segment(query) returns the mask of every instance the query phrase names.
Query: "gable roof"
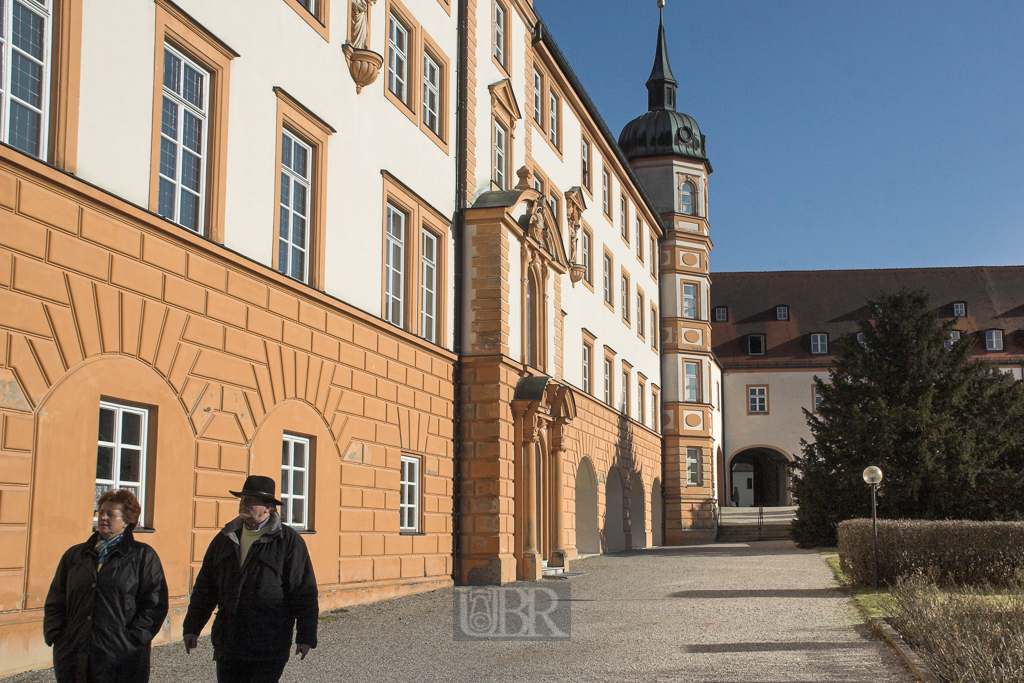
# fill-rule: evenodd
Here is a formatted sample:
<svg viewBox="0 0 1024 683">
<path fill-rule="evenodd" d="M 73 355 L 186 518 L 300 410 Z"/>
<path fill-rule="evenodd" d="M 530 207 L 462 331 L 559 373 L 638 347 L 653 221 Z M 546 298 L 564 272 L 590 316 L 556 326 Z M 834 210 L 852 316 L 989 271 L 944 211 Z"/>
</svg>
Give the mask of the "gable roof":
<svg viewBox="0 0 1024 683">
<path fill-rule="evenodd" d="M 881 290 L 894 292 L 902 288 L 923 289 L 928 293 L 931 305 L 942 320 L 953 319 L 953 302 L 966 302 L 966 317 L 956 319 L 955 328 L 961 331 L 962 339 L 974 339 L 974 353 L 998 363 L 1024 363 L 1024 266 L 980 267 L 713 273 L 711 292 L 713 350 L 726 368 L 787 367 L 828 367 L 836 349 L 833 342 L 844 334 L 858 332 L 858 321 L 868 315 L 864 299 L 875 298 Z M 1001 329 L 1004 337 L 1004 352 L 985 352 L 984 330 Z M 765 334 L 767 346 L 765 356 L 748 356 L 745 337 L 751 334 Z M 829 354 L 823 356 L 810 354 L 811 333 L 827 333 L 830 341 Z M 776 321 L 774 308 L 779 305 L 789 306 L 789 321 Z M 728 307 L 728 322 L 715 322 L 713 308 Z"/>
</svg>

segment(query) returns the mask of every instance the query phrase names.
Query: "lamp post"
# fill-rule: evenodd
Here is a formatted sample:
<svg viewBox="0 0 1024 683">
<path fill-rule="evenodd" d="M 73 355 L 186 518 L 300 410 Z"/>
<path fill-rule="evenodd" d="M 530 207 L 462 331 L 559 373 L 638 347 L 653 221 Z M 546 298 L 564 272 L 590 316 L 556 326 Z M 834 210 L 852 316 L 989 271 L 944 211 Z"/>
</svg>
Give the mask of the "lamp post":
<svg viewBox="0 0 1024 683">
<path fill-rule="evenodd" d="M 874 577 L 875 591 L 879 590 L 878 565 L 878 541 L 876 493 L 878 485 L 882 480 L 883 476 L 882 470 L 875 466 L 869 466 L 863 472 L 863 480 L 871 486 L 872 502 L 873 531 L 874 537 Z"/>
</svg>

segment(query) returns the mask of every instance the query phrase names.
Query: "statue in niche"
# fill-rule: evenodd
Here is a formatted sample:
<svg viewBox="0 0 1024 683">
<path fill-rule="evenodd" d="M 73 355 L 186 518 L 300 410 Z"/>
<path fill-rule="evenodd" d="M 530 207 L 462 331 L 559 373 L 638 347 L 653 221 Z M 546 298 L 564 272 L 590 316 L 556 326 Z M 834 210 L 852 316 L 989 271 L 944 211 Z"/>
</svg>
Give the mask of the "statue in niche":
<svg viewBox="0 0 1024 683">
<path fill-rule="evenodd" d="M 357 49 L 367 49 L 368 45 L 368 25 L 369 21 L 367 0 L 352 0 L 352 27 L 350 44 Z"/>
</svg>

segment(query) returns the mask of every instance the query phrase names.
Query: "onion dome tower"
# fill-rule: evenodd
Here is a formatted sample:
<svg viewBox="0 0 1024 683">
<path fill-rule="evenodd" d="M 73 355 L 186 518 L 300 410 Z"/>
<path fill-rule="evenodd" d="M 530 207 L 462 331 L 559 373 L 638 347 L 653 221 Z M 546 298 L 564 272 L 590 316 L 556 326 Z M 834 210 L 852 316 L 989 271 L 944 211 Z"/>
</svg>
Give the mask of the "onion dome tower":
<svg viewBox="0 0 1024 683">
<path fill-rule="evenodd" d="M 661 352 L 663 461 L 664 465 L 665 542 L 669 545 L 713 541 L 717 530 L 715 508 L 724 487 L 721 483 L 721 371 L 711 351 L 709 255 L 712 247 L 707 216 L 707 178 L 713 170 L 705 152 L 705 138 L 694 119 L 675 110 L 678 85 L 670 65 L 663 17 L 665 0 L 658 0 L 661 13 L 654 64 L 646 85 L 648 92 L 648 110 L 623 128 L 618 143 L 662 220 L 664 235 L 660 243 Z"/>
</svg>

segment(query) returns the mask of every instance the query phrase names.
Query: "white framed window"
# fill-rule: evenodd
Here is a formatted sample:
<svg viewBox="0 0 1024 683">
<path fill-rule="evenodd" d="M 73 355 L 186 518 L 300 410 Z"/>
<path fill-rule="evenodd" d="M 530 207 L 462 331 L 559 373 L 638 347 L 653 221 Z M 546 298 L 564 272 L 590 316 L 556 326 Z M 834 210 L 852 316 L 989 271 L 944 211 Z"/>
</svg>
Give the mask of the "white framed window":
<svg viewBox="0 0 1024 683">
<path fill-rule="evenodd" d="M 700 398 L 699 383 L 699 367 L 697 362 L 684 362 L 684 400 L 688 402 L 699 402 Z"/>
<path fill-rule="evenodd" d="M 506 189 L 507 140 L 507 130 L 497 121 L 495 120 L 493 138 L 494 143 L 493 160 L 493 171 L 492 178 L 497 186 L 502 190 Z"/>
<path fill-rule="evenodd" d="M 629 279 L 624 273 L 621 277 L 621 299 L 622 317 L 624 321 L 629 321 L 629 308 L 630 310 L 629 301 Z"/>
<path fill-rule="evenodd" d="M 638 384 L 637 401 L 638 399 L 637 408 L 637 419 L 641 424 L 645 424 L 645 385 L 640 381 Z"/>
<path fill-rule="evenodd" d="M 728 307 L 715 307 L 715 322 L 724 322 L 728 321 Z"/>
<path fill-rule="evenodd" d="M 629 401 L 629 388 L 630 372 L 627 370 L 623 370 L 621 380 L 621 391 L 620 408 L 621 412 L 628 415 Z"/>
<path fill-rule="evenodd" d="M 945 347 L 947 351 L 952 349 L 953 345 L 959 341 L 961 337 L 961 332 L 958 330 L 951 330 L 947 339 L 944 343 L 944 347 Z"/>
<path fill-rule="evenodd" d="M 420 487 L 419 478 L 420 460 L 415 457 L 403 455 L 401 459 L 400 488 L 400 532 L 414 533 L 419 531 L 419 493 Z"/>
<path fill-rule="evenodd" d="M 611 273 L 612 262 L 609 256 L 605 255 L 603 259 L 604 295 L 604 299 L 607 304 L 612 305 L 613 301 Z"/>
<path fill-rule="evenodd" d="M 591 189 L 590 144 L 588 140 L 583 138 L 581 142 L 581 180 L 584 187 L 589 190 Z"/>
<path fill-rule="evenodd" d="M 953 313 L 954 317 L 966 317 L 966 302 L 954 302 L 953 305 Z"/>
<path fill-rule="evenodd" d="M 657 250 L 655 237 L 651 236 L 649 239 L 650 271 L 651 279 L 657 279 Z"/>
<path fill-rule="evenodd" d="M 858 332 L 856 335 L 856 340 L 863 349 L 867 347 L 865 336 L 863 332 Z"/>
<path fill-rule="evenodd" d="M 823 397 L 821 389 L 815 384 L 812 389 L 813 412 L 818 413 Z"/>
<path fill-rule="evenodd" d="M 686 446 L 687 470 L 687 486 L 700 486 L 700 461 L 701 449 L 698 447 Z"/>
<path fill-rule="evenodd" d="M 636 320 L 637 322 L 637 332 L 639 336 L 644 336 L 645 332 L 644 327 L 644 295 L 638 291 L 637 296 Z"/>
<path fill-rule="evenodd" d="M 611 216 L 611 199 L 610 176 L 607 170 L 602 170 L 602 181 L 603 185 L 602 190 L 603 210 L 606 215 Z"/>
<path fill-rule="evenodd" d="M 436 342 L 437 308 L 437 292 L 438 238 L 431 232 L 423 229 L 421 251 L 421 334 L 427 341 Z"/>
<path fill-rule="evenodd" d="M 650 314 L 650 335 L 652 347 L 657 348 L 657 338 L 659 329 L 657 309 L 652 307 Z"/>
<path fill-rule="evenodd" d="M 753 386 L 748 388 L 748 413 L 768 413 L 768 398 L 766 386 Z"/>
<path fill-rule="evenodd" d="M 493 55 L 497 62 L 504 67 L 506 66 L 505 55 L 506 13 L 504 7 L 499 3 L 495 1 L 494 6 L 493 35 Z"/>
<path fill-rule="evenodd" d="M 207 71 L 172 47 L 165 43 L 162 96 L 158 214 L 194 232 L 202 233 L 205 208 L 205 198 L 210 75 Z"/>
<path fill-rule="evenodd" d="M 560 205 L 557 192 L 553 191 L 549 195 L 548 202 L 552 218 L 556 225 L 560 225 L 560 218 L 559 207 Z"/>
<path fill-rule="evenodd" d="M 687 319 L 697 319 L 697 285 L 694 283 L 683 283 L 683 317 Z"/>
<path fill-rule="evenodd" d="M 592 347 L 588 344 L 584 344 L 583 347 L 582 370 L 583 374 L 582 385 L 584 392 L 590 394 L 591 392 L 591 388 L 590 383 L 591 379 Z"/>
<path fill-rule="evenodd" d="M 813 333 L 811 336 L 811 353 L 816 355 L 827 354 L 828 352 L 828 335 L 824 333 Z"/>
<path fill-rule="evenodd" d="M 302 282 L 308 282 L 308 262 L 309 212 L 311 189 L 311 171 L 312 149 L 287 131 L 282 129 L 281 142 L 281 153 L 279 213 L 280 211 L 278 271 Z"/>
<path fill-rule="evenodd" d="M 316 0 L 298 0 L 300 5 L 301 5 L 311 13 L 315 16 Z"/>
<path fill-rule="evenodd" d="M 310 439 L 284 433 L 282 441 L 281 486 L 281 508 L 280 515 L 282 523 L 301 529 L 308 529 L 308 515 L 310 460 Z"/>
<path fill-rule="evenodd" d="M 644 244 L 643 235 L 644 231 L 642 222 L 637 222 L 636 229 L 636 247 L 637 257 L 642 263 L 644 259 Z"/>
<path fill-rule="evenodd" d="M 695 192 L 693 184 L 688 181 L 684 181 L 680 187 L 680 213 L 687 215 L 694 215 L 694 205 L 695 207 L 694 196 Z"/>
<path fill-rule="evenodd" d="M 389 20 L 388 73 L 388 89 L 402 102 L 408 104 L 408 82 L 409 30 L 395 15 L 391 13 Z"/>
<path fill-rule="evenodd" d="M 612 361 L 609 359 L 605 359 L 604 364 L 604 397 L 606 404 L 611 405 L 612 403 L 612 388 L 611 384 L 612 370 Z"/>
<path fill-rule="evenodd" d="M 591 236 L 585 229 L 582 234 L 581 242 L 582 248 L 582 255 L 583 265 L 585 266 L 584 275 L 585 282 L 592 282 L 591 263 Z"/>
<path fill-rule="evenodd" d="M 557 95 L 553 90 L 549 90 L 549 138 L 551 142 L 556 148 L 560 148 L 559 127 L 560 108 L 559 107 L 559 99 Z"/>
<path fill-rule="evenodd" d="M 389 202 L 387 206 L 387 224 L 385 256 L 385 320 L 401 328 L 404 324 L 405 257 L 406 249 L 406 214 Z"/>
<path fill-rule="evenodd" d="M 628 199 L 623 195 L 620 199 L 620 211 L 621 233 L 623 238 L 628 240 Z"/>
<path fill-rule="evenodd" d="M 18 150 L 37 158 L 45 158 L 48 143 L 49 94 L 52 19 L 49 0 L 7 0 L 0 3 L 0 62 L 2 69 L 0 84 L 0 119 L 2 123 L 2 140 Z"/>
<path fill-rule="evenodd" d="M 788 306 L 776 306 L 776 319 L 779 321 L 789 321 L 789 310 Z"/>
<path fill-rule="evenodd" d="M 424 51 L 423 58 L 423 121 L 427 128 L 436 135 L 441 136 L 440 98 L 441 86 L 441 68 L 430 54 Z"/>
<path fill-rule="evenodd" d="M 543 126 L 543 113 L 542 109 L 543 101 L 543 75 L 536 69 L 534 69 L 533 82 L 533 116 L 535 121 L 538 125 Z"/>
<path fill-rule="evenodd" d="M 103 493 L 116 488 L 132 491 L 142 508 L 143 514 L 138 521 L 138 526 L 145 526 L 146 497 L 145 493 L 147 444 L 149 411 L 141 408 L 103 401 L 100 405 L 94 507 L 98 510 L 98 502 Z"/>
<path fill-rule="evenodd" d="M 986 349 L 988 351 L 1003 351 L 1003 334 L 1002 330 L 995 329 L 985 331 Z"/>
<path fill-rule="evenodd" d="M 765 355 L 765 335 L 753 334 L 747 336 L 748 355 Z"/>
</svg>

